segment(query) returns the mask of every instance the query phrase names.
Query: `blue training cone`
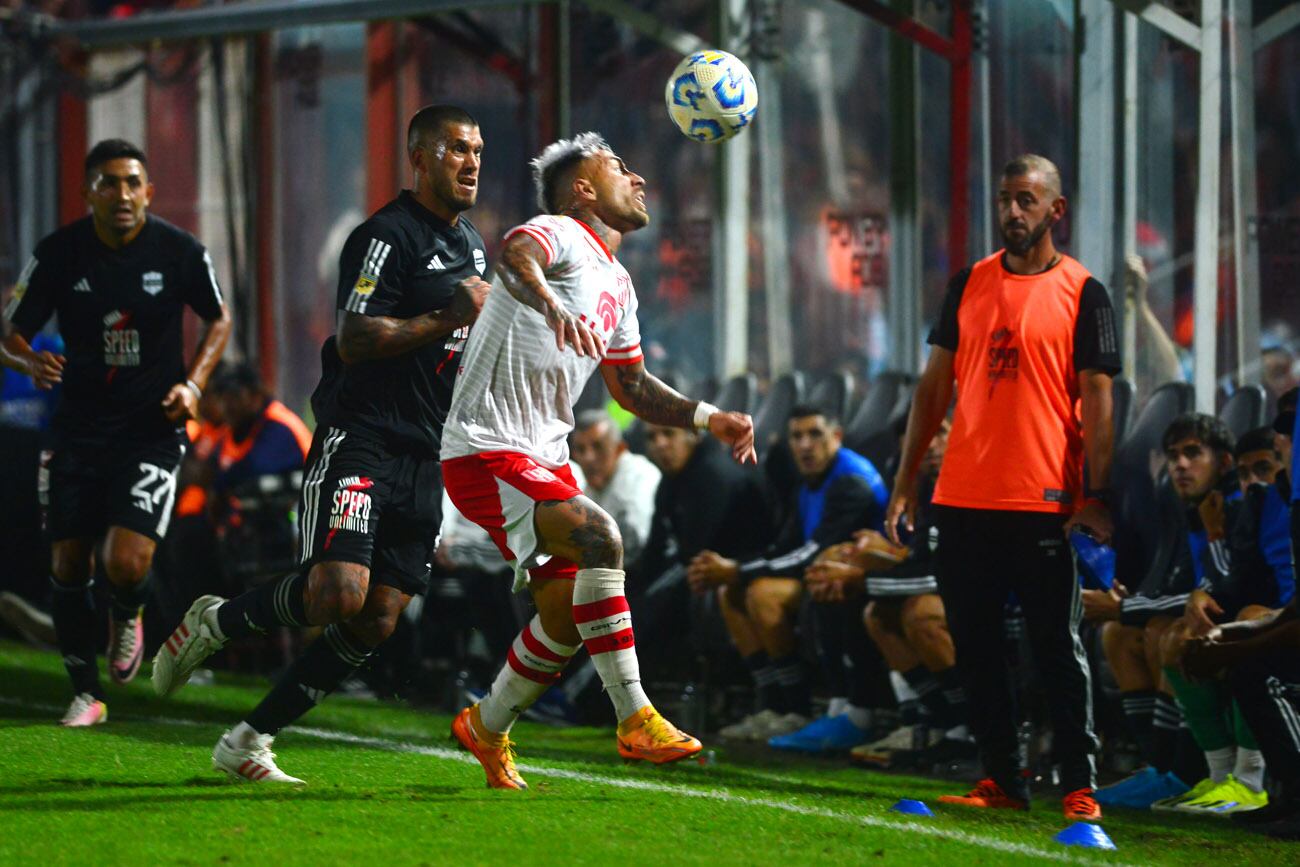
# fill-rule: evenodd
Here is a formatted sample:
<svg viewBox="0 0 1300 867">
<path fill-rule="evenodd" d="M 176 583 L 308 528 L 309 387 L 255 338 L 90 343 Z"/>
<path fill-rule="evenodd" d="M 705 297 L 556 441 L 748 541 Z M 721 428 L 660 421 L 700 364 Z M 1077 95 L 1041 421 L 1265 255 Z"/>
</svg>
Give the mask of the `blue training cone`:
<svg viewBox="0 0 1300 867">
<path fill-rule="evenodd" d="M 1116 846 L 1100 825 L 1083 822 L 1077 822 L 1055 836 L 1055 841 L 1065 845 L 1072 845 L 1110 850 L 1117 850 Z"/>
<path fill-rule="evenodd" d="M 910 799 L 902 799 L 893 805 L 891 809 L 896 812 L 910 815 L 927 816 L 933 816 L 931 809 L 922 801 Z"/>
</svg>

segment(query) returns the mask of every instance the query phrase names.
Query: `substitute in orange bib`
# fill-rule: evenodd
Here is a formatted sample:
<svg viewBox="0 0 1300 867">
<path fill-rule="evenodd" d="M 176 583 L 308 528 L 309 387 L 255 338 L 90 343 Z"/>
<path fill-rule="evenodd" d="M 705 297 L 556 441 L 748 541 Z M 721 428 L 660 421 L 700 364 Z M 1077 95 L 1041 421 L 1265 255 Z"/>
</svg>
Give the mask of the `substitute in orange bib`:
<svg viewBox="0 0 1300 867">
<path fill-rule="evenodd" d="M 1077 528 L 1104 542 L 1111 536 L 1108 481 L 1113 452 L 1111 379 L 1121 369 L 1113 310 L 1106 290 L 1079 262 L 1055 250 L 1050 230 L 1066 211 L 1058 169 L 1044 157 L 1026 154 L 1005 165 L 996 202 L 1005 248 L 960 272 L 950 282 L 939 321 L 930 335 L 931 353 L 914 400 L 885 526 L 897 543 L 899 519 L 914 523 L 917 469 L 955 394 L 956 406 L 949 446 L 933 497 L 938 532 L 937 576 L 971 709 L 971 722 L 987 776 L 968 795 L 940 800 L 980 807 L 1027 808 L 1029 792 L 1021 771 L 1002 623 L 1004 606 L 1012 593 L 1025 613 L 1030 641 L 1050 699 L 1055 750 L 1068 820 L 1098 820 L 1101 814 L 1093 796 L 1097 742 L 1093 730 L 1089 672 L 1077 629 L 1083 611 L 1068 533 Z"/>
</svg>

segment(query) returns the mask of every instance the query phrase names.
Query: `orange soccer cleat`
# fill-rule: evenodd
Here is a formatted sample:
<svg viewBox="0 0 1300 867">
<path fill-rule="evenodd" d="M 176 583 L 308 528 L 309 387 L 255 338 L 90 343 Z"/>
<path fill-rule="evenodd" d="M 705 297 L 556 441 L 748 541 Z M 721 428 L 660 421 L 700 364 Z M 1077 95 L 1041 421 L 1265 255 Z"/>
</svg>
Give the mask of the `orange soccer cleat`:
<svg viewBox="0 0 1300 867">
<path fill-rule="evenodd" d="M 1101 820 L 1102 816 L 1101 808 L 1096 800 L 1094 791 L 1090 788 L 1082 788 L 1069 793 L 1063 799 L 1063 811 L 1065 819 L 1071 821 L 1079 821 L 1096 822 Z"/>
<path fill-rule="evenodd" d="M 513 744 L 506 734 L 493 735 L 483 726 L 478 703 L 462 710 L 453 721 L 451 729 L 452 736 L 479 761 L 485 772 L 488 788 L 520 790 L 528 789 L 528 785 L 515 769 Z"/>
<path fill-rule="evenodd" d="M 946 795 L 938 797 L 939 802 L 944 803 L 983 808 L 1028 810 L 1028 805 L 1026 801 L 1007 795 L 993 779 L 985 779 L 978 782 L 974 788 L 964 796 Z"/>
<path fill-rule="evenodd" d="M 669 722 L 651 706 L 646 706 L 620 723 L 617 732 L 618 753 L 625 759 L 648 761 L 657 764 L 669 763 L 695 755 L 703 748 L 699 740 L 681 731 Z"/>
</svg>

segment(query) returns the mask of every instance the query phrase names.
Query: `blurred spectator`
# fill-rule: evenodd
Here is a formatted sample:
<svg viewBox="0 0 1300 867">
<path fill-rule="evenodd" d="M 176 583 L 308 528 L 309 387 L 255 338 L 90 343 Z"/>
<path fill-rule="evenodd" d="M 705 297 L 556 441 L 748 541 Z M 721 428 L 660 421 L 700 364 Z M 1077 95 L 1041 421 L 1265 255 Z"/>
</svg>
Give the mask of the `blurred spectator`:
<svg viewBox="0 0 1300 867">
<path fill-rule="evenodd" d="M 1297 370 L 1296 358 L 1290 350 L 1281 344 L 1264 347 L 1261 354 L 1262 373 L 1261 381 L 1271 397 L 1277 398 L 1300 384 L 1300 374 Z"/>
<path fill-rule="evenodd" d="M 572 459 L 581 467 L 586 479 L 584 493 L 613 517 L 622 535 L 624 554 L 624 568 L 630 572 L 636 571 L 649 534 L 653 516 L 654 496 L 661 477 L 660 471 L 645 457 L 632 453 L 623 439 L 621 430 L 605 410 L 588 410 L 579 414 L 571 438 Z"/>
<path fill-rule="evenodd" d="M 800 718 L 810 711 L 808 687 L 797 645 L 793 621 L 802 597 L 804 572 L 825 548 L 850 540 L 857 529 L 881 529 L 887 493 L 883 481 L 872 462 L 843 446 L 840 422 L 818 407 L 803 405 L 792 408 L 787 427 L 789 442 L 802 483 L 794 495 L 785 524 L 766 557 L 743 563 L 707 549 L 692 559 L 688 574 L 693 589 L 703 593 L 717 587 L 728 629 L 741 656 L 749 657 L 761 649 L 766 655 L 784 691 L 786 714 L 768 731 L 772 747 L 812 752 L 850 748 L 865 741 L 872 719 L 862 689 L 870 683 L 864 665 L 877 658 L 857 612 L 837 603 L 813 605 L 817 652 L 832 698 L 826 717 L 804 724 Z M 761 738 L 764 732 L 747 732 L 736 736 Z"/>
<path fill-rule="evenodd" d="M 226 492 L 246 481 L 260 476 L 278 474 L 302 468 L 311 442 L 311 433 L 301 419 L 280 402 L 269 395 L 256 371 L 246 364 L 236 364 L 213 383 L 211 390 L 220 402 L 220 413 L 225 423 L 226 431 L 214 453 L 213 489 L 215 493 Z"/>
</svg>

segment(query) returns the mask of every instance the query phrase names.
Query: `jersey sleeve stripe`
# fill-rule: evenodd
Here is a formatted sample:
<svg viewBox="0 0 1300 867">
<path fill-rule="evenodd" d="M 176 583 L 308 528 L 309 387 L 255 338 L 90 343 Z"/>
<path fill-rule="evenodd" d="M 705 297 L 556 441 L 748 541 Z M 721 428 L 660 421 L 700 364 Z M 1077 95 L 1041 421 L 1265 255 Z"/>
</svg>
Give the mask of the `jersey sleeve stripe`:
<svg viewBox="0 0 1300 867">
<path fill-rule="evenodd" d="M 27 286 L 32 275 L 40 263 L 33 255 L 29 260 L 19 275 L 16 282 L 14 292 L 9 302 L 5 307 L 3 314 L 6 320 L 12 321 L 26 293 Z"/>
<path fill-rule="evenodd" d="M 622 355 L 616 356 L 607 356 L 601 363 L 605 365 L 616 366 L 629 365 L 634 364 L 643 360 L 644 356 L 638 351 L 634 356 L 626 356 Z"/>
<path fill-rule="evenodd" d="M 607 354 L 611 355 L 616 354 L 624 354 L 633 353 L 640 354 L 640 344 L 639 343 L 626 347 L 611 348 L 607 350 Z"/>
<path fill-rule="evenodd" d="M 546 256 L 546 266 L 548 267 L 555 261 L 555 249 L 543 232 L 534 227 L 527 225 L 521 225 L 506 233 L 504 240 L 508 240 L 519 233 L 523 233 L 534 239 L 542 248 Z"/>
<path fill-rule="evenodd" d="M 205 265 L 216 304 L 220 306 L 224 304 L 223 296 L 218 283 L 213 262 L 210 253 L 205 250 L 203 256 L 203 260 Z"/>
</svg>

